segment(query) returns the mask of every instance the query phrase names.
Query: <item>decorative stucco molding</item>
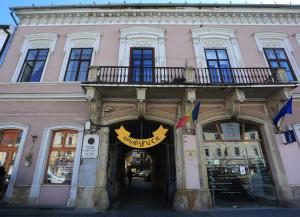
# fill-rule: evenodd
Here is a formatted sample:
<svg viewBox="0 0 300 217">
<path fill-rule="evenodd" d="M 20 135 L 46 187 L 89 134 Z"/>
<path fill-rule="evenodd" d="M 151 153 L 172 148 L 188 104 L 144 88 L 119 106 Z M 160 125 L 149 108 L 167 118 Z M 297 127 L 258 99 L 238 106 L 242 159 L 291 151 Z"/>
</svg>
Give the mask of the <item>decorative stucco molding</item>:
<svg viewBox="0 0 300 217">
<path fill-rule="evenodd" d="M 67 66 L 70 53 L 72 48 L 93 48 L 93 51 L 90 65 L 93 65 L 95 55 L 98 53 L 100 45 L 100 40 L 101 34 L 97 33 L 87 32 L 82 32 L 78 33 L 74 33 L 68 34 L 66 36 L 66 40 L 64 48 L 64 58 L 59 78 L 59 82 L 64 80 L 65 73 Z"/>
<path fill-rule="evenodd" d="M 190 25 L 210 24 L 213 25 L 299 25 L 300 21 L 300 13 L 296 10 L 285 8 L 255 8 L 217 8 L 213 7 L 209 8 L 179 8 L 165 9 L 165 8 L 141 9 L 126 8 L 120 9 L 105 9 L 89 7 L 73 9 L 65 7 L 67 8 L 55 9 L 36 9 L 38 8 L 18 10 L 15 12 L 20 19 L 20 26 L 42 26 L 65 25 L 69 25 L 120 24 L 161 24 Z"/>
<path fill-rule="evenodd" d="M 166 66 L 166 62 L 165 39 L 165 30 L 161 29 L 145 27 L 131 27 L 133 28 L 120 29 L 120 44 L 119 53 L 118 66 L 129 66 L 130 58 L 130 47 L 149 47 L 154 48 L 155 58 L 155 66 L 162 67 Z M 123 77 L 127 80 L 127 74 L 123 75 L 118 76 Z M 120 72 L 123 73 L 128 73 L 126 72 Z"/>
<path fill-rule="evenodd" d="M 219 49 L 226 49 L 227 51 L 229 60 L 232 67 L 243 67 L 244 65 L 238 44 L 237 39 L 235 35 L 235 31 L 230 29 L 216 28 L 201 28 L 197 29 L 193 29 L 192 34 L 195 54 L 197 66 L 199 68 L 207 67 L 204 49 L 210 48 Z"/>
<path fill-rule="evenodd" d="M 300 75 L 299 69 L 297 65 L 297 64 L 293 55 L 293 51 L 294 51 L 289 41 L 288 37 L 289 35 L 285 33 L 277 32 L 263 32 L 261 33 L 256 33 L 254 36 L 259 52 L 263 55 L 267 66 L 268 66 L 268 63 L 263 51 L 263 48 L 283 48 L 285 51 L 291 64 L 296 77 L 298 81 L 300 77 Z"/>
<path fill-rule="evenodd" d="M 12 82 L 17 82 L 21 69 L 27 54 L 28 49 L 49 49 L 49 53 L 43 70 L 42 75 L 40 80 L 42 81 L 49 57 L 52 53 L 54 50 L 57 39 L 57 34 L 43 33 L 35 33 L 33 34 L 29 34 L 24 36 L 24 41 L 21 47 L 20 52 L 20 56 L 16 69 L 12 78 Z"/>
</svg>

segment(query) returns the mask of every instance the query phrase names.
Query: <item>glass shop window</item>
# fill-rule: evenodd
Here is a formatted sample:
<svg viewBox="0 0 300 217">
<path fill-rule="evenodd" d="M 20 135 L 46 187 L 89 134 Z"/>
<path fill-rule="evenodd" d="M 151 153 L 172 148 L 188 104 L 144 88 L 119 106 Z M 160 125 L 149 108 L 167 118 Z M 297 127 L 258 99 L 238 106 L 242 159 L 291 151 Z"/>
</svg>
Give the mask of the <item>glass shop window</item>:
<svg viewBox="0 0 300 217">
<path fill-rule="evenodd" d="M 52 140 L 51 145 L 49 152 L 49 156 L 47 165 L 46 170 L 45 179 L 44 183 L 57 184 L 71 184 L 72 175 L 74 163 L 74 159 L 75 155 L 78 136 L 78 132 L 71 130 L 59 130 L 53 132 Z"/>
</svg>

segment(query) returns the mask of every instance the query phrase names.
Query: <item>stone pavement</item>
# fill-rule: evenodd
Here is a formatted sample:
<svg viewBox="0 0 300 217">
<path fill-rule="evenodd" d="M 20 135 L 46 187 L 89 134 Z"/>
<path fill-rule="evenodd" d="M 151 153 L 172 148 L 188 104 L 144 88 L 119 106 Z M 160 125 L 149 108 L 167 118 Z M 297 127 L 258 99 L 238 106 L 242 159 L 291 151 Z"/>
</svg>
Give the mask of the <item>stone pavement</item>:
<svg viewBox="0 0 300 217">
<path fill-rule="evenodd" d="M 156 189 L 154 189 L 150 182 L 144 182 L 139 178 L 135 177 L 130 185 L 127 185 L 123 192 L 115 202 L 110 210 L 104 213 L 100 213 L 93 210 L 71 209 L 72 208 L 63 209 L 29 208 L 23 208 L 1 207 L 0 210 L 0 217 L 8 216 L 9 217 L 62 217 L 300 217 L 300 209 L 270 208 L 225 208 L 221 208 L 200 212 L 176 212 L 167 208 L 166 200 L 164 195 Z"/>
<path fill-rule="evenodd" d="M 120 210 L 114 209 L 104 213 L 98 213 L 94 211 L 79 210 L 73 209 L 45 209 L 23 208 L 0 208 L 0 216 L 3 217 L 40 217 L 38 216 L 45 217 L 300 217 L 300 209 L 282 208 L 258 208 L 248 209 L 244 208 L 230 209 L 216 209 L 208 211 L 198 212 L 177 212 L 170 210 L 144 210 L 140 209 L 130 210 Z"/>
</svg>

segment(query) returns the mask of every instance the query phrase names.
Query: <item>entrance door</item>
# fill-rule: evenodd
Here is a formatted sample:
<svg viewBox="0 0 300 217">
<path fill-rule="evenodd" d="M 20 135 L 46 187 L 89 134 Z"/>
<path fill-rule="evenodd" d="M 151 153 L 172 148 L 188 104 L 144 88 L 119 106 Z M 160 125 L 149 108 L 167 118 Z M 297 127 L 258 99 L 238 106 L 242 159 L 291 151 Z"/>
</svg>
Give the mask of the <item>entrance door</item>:
<svg viewBox="0 0 300 217">
<path fill-rule="evenodd" d="M 4 191 L 5 192 L 8 185 L 13 168 L 16 155 L 19 145 L 21 139 L 22 131 L 20 130 L 11 129 L 9 130 L 1 130 L 0 133 L 0 166 L 3 166 L 5 170 L 6 176 L 5 182 Z"/>
<path fill-rule="evenodd" d="M 277 198 L 272 179 L 272 175 L 266 159 L 258 127 L 251 124 L 240 122 L 224 122 L 220 123 L 215 123 L 204 126 L 203 134 L 204 138 L 204 149 L 206 157 L 206 162 L 209 185 L 214 206 L 227 206 L 234 207 L 238 206 L 277 205 Z"/>
<path fill-rule="evenodd" d="M 110 141 L 108 167 L 108 179 L 107 186 L 112 205 L 112 208 L 123 209 L 155 209 L 168 208 L 173 202 L 173 197 L 176 187 L 176 181 L 173 132 L 173 127 L 165 124 L 147 120 L 139 119 L 119 123 L 111 126 L 110 133 Z M 118 140 L 115 130 L 123 126 L 130 134 L 130 138 L 143 139 L 153 137 L 153 132 L 158 129 L 161 125 L 167 130 L 166 138 L 158 144 L 150 148 L 141 149 L 129 147 Z M 131 182 L 129 182 L 128 173 L 129 169 L 132 176 Z"/>
<path fill-rule="evenodd" d="M 154 48 L 137 48 L 133 47 L 135 48 L 131 48 L 130 61 L 130 66 L 131 71 L 129 79 L 130 82 L 139 83 L 150 83 L 154 81 Z"/>
</svg>

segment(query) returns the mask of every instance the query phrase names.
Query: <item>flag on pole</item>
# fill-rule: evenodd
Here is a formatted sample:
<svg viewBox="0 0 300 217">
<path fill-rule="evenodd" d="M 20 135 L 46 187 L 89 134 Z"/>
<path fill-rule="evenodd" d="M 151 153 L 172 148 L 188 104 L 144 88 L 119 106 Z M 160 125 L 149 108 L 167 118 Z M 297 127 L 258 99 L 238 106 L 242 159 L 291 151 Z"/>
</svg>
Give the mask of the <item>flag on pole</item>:
<svg viewBox="0 0 300 217">
<path fill-rule="evenodd" d="M 176 129 L 177 129 L 184 126 L 187 122 L 192 120 L 195 121 L 197 120 L 199 112 L 200 106 L 200 102 L 199 102 L 194 106 L 193 110 L 187 113 L 178 121 L 176 125 Z"/>
<path fill-rule="evenodd" d="M 278 127 L 279 129 L 282 122 L 282 120 L 286 114 L 292 114 L 292 96 L 287 102 L 284 106 L 283 104 L 283 106 L 275 117 L 273 121 L 274 125 Z"/>
</svg>

